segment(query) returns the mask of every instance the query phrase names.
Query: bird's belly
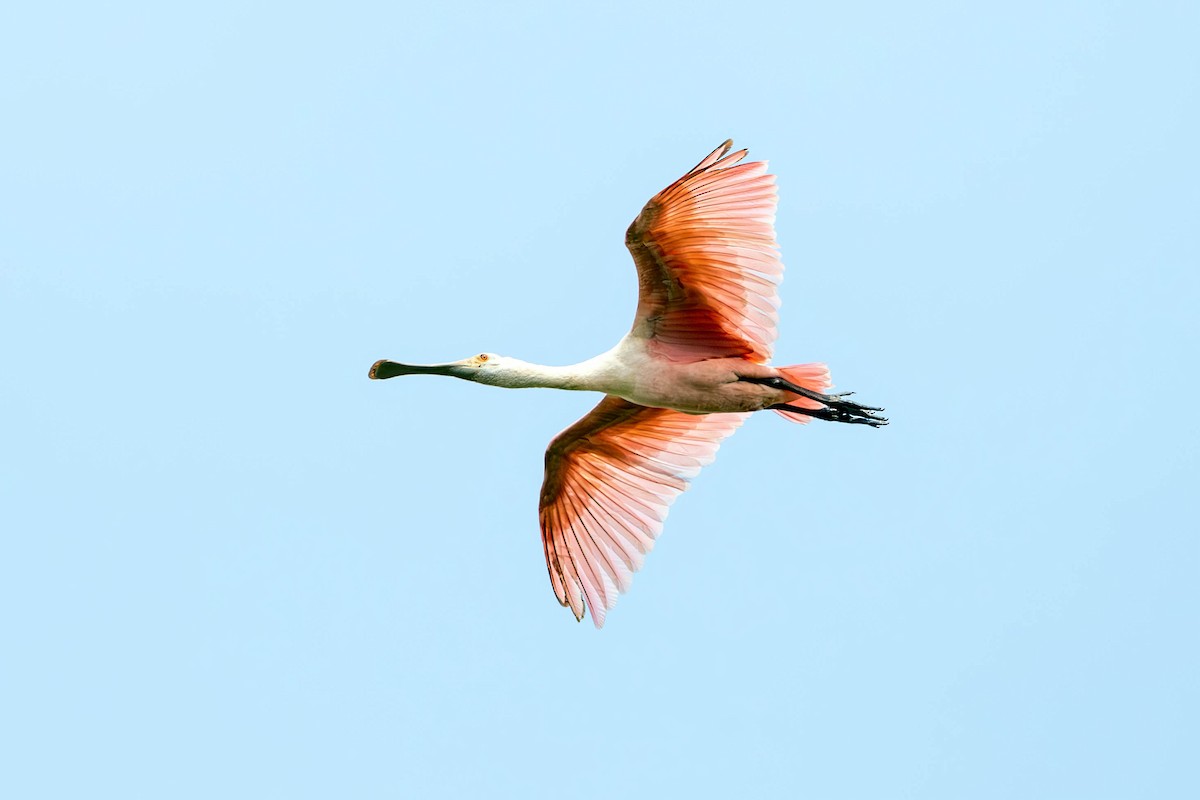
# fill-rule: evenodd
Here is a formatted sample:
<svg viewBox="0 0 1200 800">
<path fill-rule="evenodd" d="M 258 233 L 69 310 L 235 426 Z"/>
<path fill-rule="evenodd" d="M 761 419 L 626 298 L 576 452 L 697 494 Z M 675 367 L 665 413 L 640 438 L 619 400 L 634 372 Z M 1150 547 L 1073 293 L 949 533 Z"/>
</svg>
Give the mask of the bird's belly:
<svg viewBox="0 0 1200 800">
<path fill-rule="evenodd" d="M 644 406 L 671 409 L 694 414 L 751 412 L 761 410 L 776 401 L 776 392 L 758 384 L 738 381 L 734 373 L 712 375 L 702 370 L 693 375 L 685 372 L 668 379 L 637 381 L 624 392 L 618 393 L 625 399 Z"/>
<path fill-rule="evenodd" d="M 760 376 L 770 369 L 738 358 L 723 358 L 692 362 L 675 362 L 662 358 L 647 350 L 643 341 L 626 337 L 613 350 L 601 357 L 604 361 L 597 380 L 584 388 L 603 391 L 643 406 L 671 409 L 693 414 L 738 413 L 761 410 L 782 400 L 780 391 L 740 379 L 746 375 Z"/>
</svg>

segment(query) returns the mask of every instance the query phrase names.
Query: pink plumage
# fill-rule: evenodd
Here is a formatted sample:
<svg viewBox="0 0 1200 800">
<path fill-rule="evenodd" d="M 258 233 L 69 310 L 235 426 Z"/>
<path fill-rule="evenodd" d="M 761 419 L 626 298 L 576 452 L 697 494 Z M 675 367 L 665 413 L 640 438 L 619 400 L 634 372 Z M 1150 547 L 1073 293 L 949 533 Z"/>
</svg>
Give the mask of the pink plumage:
<svg viewBox="0 0 1200 800">
<path fill-rule="evenodd" d="M 743 423 L 747 413 L 692 415 L 668 409 L 648 408 L 609 395 L 590 413 L 557 436 L 548 449 L 539 510 L 546 560 L 557 598 L 582 619 L 585 597 L 596 627 L 602 626 L 607 612 L 616 602 L 617 593 L 626 591 L 644 556 L 653 548 L 671 504 L 703 466 L 712 461 L 721 441 Z"/>
<path fill-rule="evenodd" d="M 640 297 L 632 334 L 650 340 L 652 352 L 665 358 L 684 361 L 717 357 L 740 357 L 756 363 L 767 363 L 776 335 L 778 301 L 776 289 L 783 272 L 773 228 L 777 195 L 774 176 L 767 174 L 765 161 L 736 165 L 747 153 L 746 149 L 721 158 L 733 145 L 729 140 L 689 172 L 650 200 L 626 233 L 626 243 L 638 268 Z"/>
</svg>

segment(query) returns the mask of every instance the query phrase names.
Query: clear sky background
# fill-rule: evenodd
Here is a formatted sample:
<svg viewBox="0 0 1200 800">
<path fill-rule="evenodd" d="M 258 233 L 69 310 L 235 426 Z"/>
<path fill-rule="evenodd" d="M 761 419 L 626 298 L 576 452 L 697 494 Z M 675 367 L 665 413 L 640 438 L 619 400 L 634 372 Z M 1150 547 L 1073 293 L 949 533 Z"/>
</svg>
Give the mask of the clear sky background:
<svg viewBox="0 0 1200 800">
<path fill-rule="evenodd" d="M 1198 796 L 1200 369 L 1200 9 L 1183 3 L 445 3 L 242 4 L 16 3 L 0 18 L 0 795 L 13 798 L 516 797 L 1110 798 Z M 827 360 L 838 386 L 889 410 L 890 428 L 790 424 L 769 413 L 751 419 L 676 505 L 655 551 L 600 633 L 556 605 L 546 573 L 535 515 L 545 444 L 598 398 L 557 391 L 510 392 L 435 377 L 368 382 L 375 358 L 441 362 L 488 350 L 550 364 L 574 363 L 609 348 L 631 324 L 636 282 L 622 234 L 643 203 L 729 136 L 772 164 L 781 192 L 778 232 L 787 266 L 777 363 Z"/>
</svg>

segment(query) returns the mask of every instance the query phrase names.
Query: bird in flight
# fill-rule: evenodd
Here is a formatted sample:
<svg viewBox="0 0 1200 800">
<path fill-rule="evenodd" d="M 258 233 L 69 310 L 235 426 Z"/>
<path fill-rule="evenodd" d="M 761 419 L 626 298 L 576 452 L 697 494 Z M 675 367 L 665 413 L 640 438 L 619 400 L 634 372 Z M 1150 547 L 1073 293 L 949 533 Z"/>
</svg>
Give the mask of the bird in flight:
<svg viewBox="0 0 1200 800">
<path fill-rule="evenodd" d="M 487 352 L 445 364 L 413 365 L 380 359 L 368 370 L 371 380 L 414 374 L 444 375 L 505 388 L 539 387 L 604 393 L 604 397 L 592 411 L 556 436 L 548 448 L 538 510 L 548 573 L 557 599 L 581 621 L 588 609 L 598 629 L 654 545 L 670 506 L 704 465 L 711 463 L 722 440 L 736 430 L 752 412 L 770 409 L 800 424 L 812 418 L 877 427 L 887 424 L 879 409 L 847 400 L 850 393 L 832 394 L 828 368 L 820 363 L 776 367 L 769 365 L 777 324 L 777 287 L 783 272 L 774 232 L 776 186 L 765 162 L 741 163 L 748 150 L 733 152 L 730 139 L 647 203 L 626 232 L 626 244 L 636 265 L 640 295 L 632 329 L 609 351 L 572 366 L 543 366 Z"/>
</svg>

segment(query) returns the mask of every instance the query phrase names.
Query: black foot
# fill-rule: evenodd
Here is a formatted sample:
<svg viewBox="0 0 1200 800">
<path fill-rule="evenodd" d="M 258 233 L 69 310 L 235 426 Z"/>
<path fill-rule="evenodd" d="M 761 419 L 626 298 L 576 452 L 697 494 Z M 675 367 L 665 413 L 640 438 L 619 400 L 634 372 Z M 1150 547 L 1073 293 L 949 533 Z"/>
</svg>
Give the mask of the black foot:
<svg viewBox="0 0 1200 800">
<path fill-rule="evenodd" d="M 851 392 L 827 395 L 803 388 L 782 378 L 742 378 L 742 380 L 769 386 L 796 394 L 823 404 L 826 408 L 810 409 L 784 403 L 770 406 L 771 409 L 785 410 L 831 421 L 856 424 L 863 424 L 878 427 L 888 424 L 888 419 L 878 414 L 885 409 L 867 406 L 845 399 L 855 393 Z"/>
<path fill-rule="evenodd" d="M 782 403 L 767 407 L 773 410 L 783 410 L 830 421 L 854 424 L 864 424 L 874 427 L 882 427 L 889 423 L 887 418 L 879 416 L 876 412 L 883 409 L 870 409 L 866 407 L 858 406 L 861 411 L 853 411 L 842 408 L 834 408 L 830 407 L 813 409 Z"/>
</svg>

